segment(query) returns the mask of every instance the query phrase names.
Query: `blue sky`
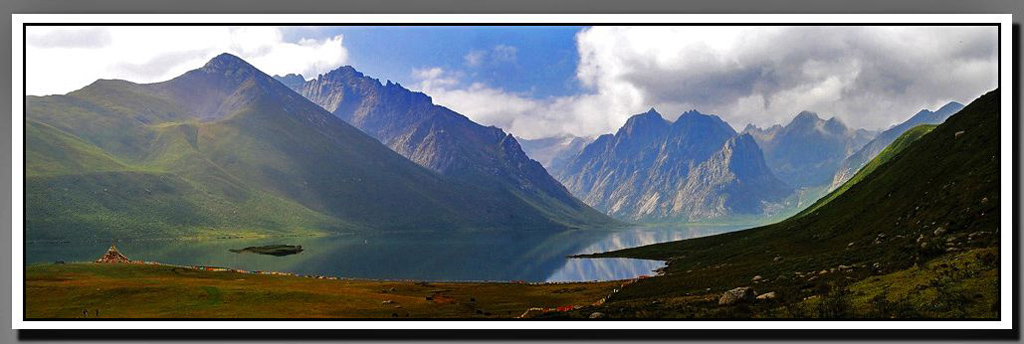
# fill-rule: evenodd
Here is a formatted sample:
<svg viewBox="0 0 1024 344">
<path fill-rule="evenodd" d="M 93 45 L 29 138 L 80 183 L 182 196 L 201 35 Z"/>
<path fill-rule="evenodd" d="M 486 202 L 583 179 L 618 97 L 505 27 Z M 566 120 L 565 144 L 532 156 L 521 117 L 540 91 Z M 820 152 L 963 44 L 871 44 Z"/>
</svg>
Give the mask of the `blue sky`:
<svg viewBox="0 0 1024 344">
<path fill-rule="evenodd" d="M 344 44 L 349 53 L 348 63 L 363 73 L 382 80 L 392 80 L 408 86 L 414 83 L 413 70 L 436 67 L 458 74 L 465 83 L 479 82 L 500 86 L 505 90 L 535 97 L 564 96 L 580 92 L 575 76 L 578 58 L 574 37 L 583 27 L 558 26 L 552 27 L 313 27 L 291 28 L 284 31 L 286 40 L 297 41 L 303 38 L 322 39 L 340 34 L 344 35 Z M 467 56 L 479 56 L 474 65 L 467 61 Z M 307 74 L 306 78 L 316 78 Z"/>
<path fill-rule="evenodd" d="M 268 74 L 302 73 L 308 79 L 347 64 L 380 81 L 391 80 L 431 96 L 435 103 L 446 106 L 481 124 L 496 126 L 526 139 L 560 135 L 593 136 L 616 131 L 631 116 L 653 107 L 669 120 L 690 109 L 717 115 L 733 126 L 786 124 L 802 110 L 817 112 L 821 118 L 835 117 L 854 128 L 881 129 L 902 122 L 922 109 L 936 109 L 950 101 L 965 103 L 998 86 L 997 32 L 995 27 L 946 26 L 932 27 L 843 26 L 839 27 L 728 26 L 466 27 L 269 27 L 184 26 L 52 27 L 33 26 L 27 29 L 26 50 L 27 93 L 32 95 L 63 94 L 90 84 L 97 79 L 121 79 L 142 83 L 163 81 L 199 67 L 220 53 L 234 53 Z"/>
</svg>

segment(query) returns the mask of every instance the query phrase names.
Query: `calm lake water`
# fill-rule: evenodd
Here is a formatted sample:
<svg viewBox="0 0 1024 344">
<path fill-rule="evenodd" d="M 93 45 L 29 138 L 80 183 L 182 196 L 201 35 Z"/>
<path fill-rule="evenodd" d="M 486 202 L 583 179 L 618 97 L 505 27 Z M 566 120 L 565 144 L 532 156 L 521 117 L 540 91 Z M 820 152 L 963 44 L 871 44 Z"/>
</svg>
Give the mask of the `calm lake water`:
<svg viewBox="0 0 1024 344">
<path fill-rule="evenodd" d="M 552 233 L 538 232 L 433 233 L 334 236 L 328 237 L 248 239 L 226 240 L 122 242 L 117 243 L 119 250 L 132 259 L 184 265 L 201 265 L 357 278 L 386 279 L 409 279 L 435 281 L 502 281 L 519 280 L 536 282 L 585 281 L 623 279 L 652 274 L 654 270 L 663 266 L 661 261 L 610 258 L 592 259 L 568 259 L 568 255 L 600 252 L 709 235 L 736 230 L 742 227 L 710 226 L 706 227 L 641 227 L 613 230 L 581 230 Z M 110 243 L 96 243 L 28 244 L 26 262 L 30 264 L 59 261 L 89 261 L 100 258 Z M 302 245 L 304 251 L 299 254 L 281 257 L 253 254 L 236 254 L 228 250 L 270 244 Z"/>
</svg>

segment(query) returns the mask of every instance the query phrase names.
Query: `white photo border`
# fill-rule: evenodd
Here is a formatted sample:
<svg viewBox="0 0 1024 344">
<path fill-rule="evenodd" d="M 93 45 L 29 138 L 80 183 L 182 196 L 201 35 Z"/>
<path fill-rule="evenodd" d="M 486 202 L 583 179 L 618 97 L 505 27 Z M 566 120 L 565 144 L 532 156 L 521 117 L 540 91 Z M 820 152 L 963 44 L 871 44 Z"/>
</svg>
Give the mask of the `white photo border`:
<svg viewBox="0 0 1024 344">
<path fill-rule="evenodd" d="M 972 24 L 999 25 L 999 87 L 1001 91 L 1000 162 L 1000 189 L 1003 194 L 1014 195 L 1014 126 L 1013 101 L 1016 97 L 1013 88 L 1013 33 L 1010 14 L 12 14 L 12 302 L 12 329 L 64 329 L 69 330 L 92 329 L 212 329 L 257 330 L 283 329 L 302 330 L 323 329 L 384 330 L 407 329 L 412 330 L 439 329 L 462 330 L 620 330 L 639 329 L 666 330 L 780 330 L 1016 330 L 1015 271 L 1016 228 L 1013 216 L 1016 197 L 1004 198 L 1001 206 L 1000 290 L 1001 318 L 993 321 L 961 320 L 862 321 L 850 320 L 824 321 L 788 320 L 742 321 L 720 321 L 716 320 L 532 321 L 499 320 L 491 321 L 441 320 L 392 321 L 388 320 L 217 320 L 73 321 L 27 320 L 24 316 L 24 240 L 22 231 L 24 218 L 24 169 L 24 29 L 26 24 L 115 24 L 221 25 L 272 24 L 291 25 L 337 23 L 344 25 L 440 24 L 445 25 L 576 24 L 587 25 L 616 24 L 657 25 L 730 24 L 773 25 L 916 25 L 933 24 L 937 26 Z"/>
</svg>

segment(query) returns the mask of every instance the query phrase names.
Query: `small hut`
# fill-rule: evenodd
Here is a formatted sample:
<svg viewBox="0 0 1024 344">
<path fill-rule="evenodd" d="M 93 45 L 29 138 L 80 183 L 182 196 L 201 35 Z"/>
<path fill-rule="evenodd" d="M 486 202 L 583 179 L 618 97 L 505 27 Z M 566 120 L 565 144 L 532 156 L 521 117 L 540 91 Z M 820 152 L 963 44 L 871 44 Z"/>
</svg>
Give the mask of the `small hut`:
<svg viewBox="0 0 1024 344">
<path fill-rule="evenodd" d="M 126 256 L 119 252 L 113 243 L 103 256 L 99 259 L 94 262 L 99 263 L 131 263 L 132 261 L 126 257 Z"/>
</svg>

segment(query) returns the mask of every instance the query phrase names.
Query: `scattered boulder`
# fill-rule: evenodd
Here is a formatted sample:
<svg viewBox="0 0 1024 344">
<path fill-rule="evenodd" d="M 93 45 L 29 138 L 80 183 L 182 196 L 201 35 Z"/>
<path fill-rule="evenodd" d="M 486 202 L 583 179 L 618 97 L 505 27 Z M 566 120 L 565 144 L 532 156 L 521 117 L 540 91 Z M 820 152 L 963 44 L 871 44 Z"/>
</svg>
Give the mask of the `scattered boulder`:
<svg viewBox="0 0 1024 344">
<path fill-rule="evenodd" d="M 719 305 L 733 305 L 739 303 L 752 303 L 755 299 L 755 294 L 753 289 L 749 287 L 739 287 L 730 290 L 723 293 L 719 300 Z"/>
<path fill-rule="evenodd" d="M 939 227 L 932 233 L 937 236 L 942 235 L 946 233 L 946 229 L 943 227 Z"/>
<path fill-rule="evenodd" d="M 960 137 L 961 136 L 966 132 L 962 130 L 960 131 L 955 132 L 954 137 L 955 139 Z"/>
<path fill-rule="evenodd" d="M 758 275 L 757 275 L 752 278 L 753 283 L 754 282 L 757 282 L 762 280 L 762 276 Z"/>
<path fill-rule="evenodd" d="M 777 297 L 775 292 L 773 291 L 774 292 L 770 292 L 759 295 L 756 298 L 756 300 L 761 301 L 766 301 L 775 299 Z"/>
<path fill-rule="evenodd" d="M 599 319 L 604 318 L 607 316 L 603 313 L 599 312 L 594 312 L 589 315 L 590 320 L 591 319 Z"/>
<path fill-rule="evenodd" d="M 782 260 L 782 257 L 781 256 L 777 256 L 773 258 L 773 262 L 778 262 Z"/>
<path fill-rule="evenodd" d="M 382 302 L 382 305 L 387 305 L 392 304 L 395 302 L 392 300 L 386 300 Z"/>
</svg>

